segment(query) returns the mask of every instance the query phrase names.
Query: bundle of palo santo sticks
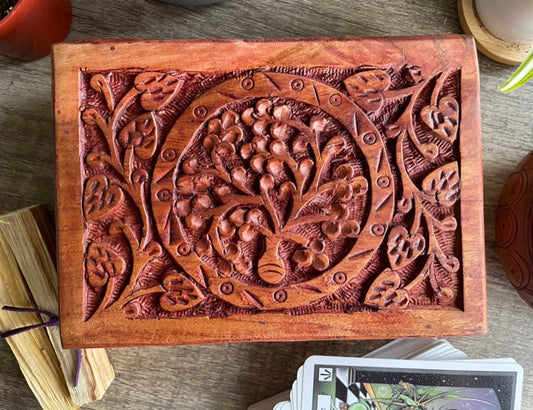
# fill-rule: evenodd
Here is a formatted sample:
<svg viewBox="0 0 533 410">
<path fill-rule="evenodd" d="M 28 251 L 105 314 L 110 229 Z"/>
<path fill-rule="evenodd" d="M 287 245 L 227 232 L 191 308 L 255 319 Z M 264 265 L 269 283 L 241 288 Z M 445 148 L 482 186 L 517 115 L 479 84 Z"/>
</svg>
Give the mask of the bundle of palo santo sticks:
<svg viewBox="0 0 533 410">
<path fill-rule="evenodd" d="M 64 350 L 61 346 L 59 326 L 55 326 L 59 314 L 58 281 L 55 263 L 55 234 L 45 209 L 41 206 L 33 206 L 0 217 L 0 332 L 4 335 L 18 362 L 23 374 L 41 406 L 45 409 L 73 409 L 101 398 L 114 378 L 114 372 L 104 349 Z M 31 330 L 24 331 L 27 326 Z"/>
</svg>

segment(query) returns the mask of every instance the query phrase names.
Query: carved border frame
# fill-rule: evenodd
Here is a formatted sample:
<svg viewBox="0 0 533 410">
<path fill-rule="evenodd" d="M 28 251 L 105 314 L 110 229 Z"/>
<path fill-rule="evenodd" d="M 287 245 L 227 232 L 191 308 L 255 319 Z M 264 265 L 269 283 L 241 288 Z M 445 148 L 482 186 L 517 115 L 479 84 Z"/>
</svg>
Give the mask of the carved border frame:
<svg viewBox="0 0 533 410">
<path fill-rule="evenodd" d="M 145 345 L 163 345 L 243 341 L 289 341 L 319 339 L 371 339 L 416 336 L 424 337 L 473 335 L 487 332 L 487 322 L 484 249 L 483 203 L 479 85 L 476 51 L 473 39 L 467 36 L 450 35 L 436 37 L 280 40 L 276 41 L 237 40 L 129 41 L 101 41 L 90 43 L 67 43 L 55 45 L 53 51 L 54 95 L 54 113 L 56 121 L 56 163 L 58 266 L 60 285 L 61 332 L 65 348 Z M 226 58 L 216 66 L 216 70 L 231 70 L 242 66 L 244 61 L 255 67 L 282 66 L 316 66 L 353 67 L 363 63 L 380 67 L 402 59 L 414 64 L 424 64 L 426 72 L 436 71 L 444 65 L 461 65 L 461 88 L 460 157 L 461 191 L 460 219 L 463 278 L 463 309 L 437 309 L 384 310 L 351 314 L 325 313 L 297 316 L 273 313 L 267 315 L 233 316 L 222 319 L 199 317 L 181 319 L 127 320 L 120 311 L 111 311 L 103 317 L 94 318 L 87 322 L 82 321 L 83 241 L 84 220 L 80 207 L 82 197 L 79 134 L 81 125 L 77 93 L 80 88 L 81 70 L 96 71 L 124 67 L 127 62 L 145 70 L 161 70 L 206 71 L 213 70 L 213 64 L 209 57 L 215 49 Z"/>
</svg>

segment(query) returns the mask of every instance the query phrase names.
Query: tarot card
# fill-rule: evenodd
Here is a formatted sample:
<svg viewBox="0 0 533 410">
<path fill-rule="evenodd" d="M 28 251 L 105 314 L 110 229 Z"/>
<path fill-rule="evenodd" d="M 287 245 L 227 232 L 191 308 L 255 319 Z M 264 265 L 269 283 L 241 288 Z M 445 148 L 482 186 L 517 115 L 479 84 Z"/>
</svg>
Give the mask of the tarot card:
<svg viewBox="0 0 533 410">
<path fill-rule="evenodd" d="M 292 388 L 290 392 L 290 397 L 291 409 L 293 409 L 293 410 L 297 408 L 296 405 L 298 393 L 298 382 L 299 381 L 295 380 L 292 385 Z"/>
<path fill-rule="evenodd" d="M 463 361 L 443 362 L 412 360 L 379 359 L 312 356 L 304 364 L 303 396 L 300 408 L 308 410 L 398 410 L 406 408 L 432 410 L 450 409 L 489 410 L 519 410 L 523 379 L 523 370 L 518 364 L 504 361 L 484 363 L 477 361 Z"/>
<path fill-rule="evenodd" d="M 283 402 L 277 403 L 273 408 L 273 410 L 292 410 L 291 404 L 289 401 L 285 401 Z"/>
<path fill-rule="evenodd" d="M 300 410 L 303 396 L 303 375 L 304 365 L 300 366 L 297 372 L 297 380 L 296 378 L 297 386 L 297 390 L 296 401 L 295 401 L 293 409 L 296 410 Z"/>
</svg>

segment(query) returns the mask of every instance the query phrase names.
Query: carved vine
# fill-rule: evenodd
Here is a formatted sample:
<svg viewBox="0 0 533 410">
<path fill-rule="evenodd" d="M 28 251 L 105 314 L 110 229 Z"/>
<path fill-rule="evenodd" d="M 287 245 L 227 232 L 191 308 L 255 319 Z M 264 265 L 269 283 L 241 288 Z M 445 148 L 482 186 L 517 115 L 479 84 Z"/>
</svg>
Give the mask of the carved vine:
<svg viewBox="0 0 533 410">
<path fill-rule="evenodd" d="M 85 222 L 84 320 L 113 307 L 121 309 L 131 318 L 180 317 L 206 315 L 211 317 L 272 311 L 300 314 L 316 312 L 414 308 L 418 305 L 461 305 L 459 270 L 457 210 L 460 198 L 460 168 L 457 161 L 460 115 L 460 68 L 448 68 L 438 73 L 424 73 L 422 68 L 404 65 L 383 68 L 307 71 L 305 76 L 260 70 L 213 75 L 191 73 L 124 70 L 83 74 L 81 106 L 83 169 L 83 211 Z M 177 125 L 195 120 L 199 125 L 178 148 Z M 198 103 L 208 93 L 224 99 L 215 112 Z M 344 78 L 340 86 L 327 83 L 333 75 Z"/>
</svg>

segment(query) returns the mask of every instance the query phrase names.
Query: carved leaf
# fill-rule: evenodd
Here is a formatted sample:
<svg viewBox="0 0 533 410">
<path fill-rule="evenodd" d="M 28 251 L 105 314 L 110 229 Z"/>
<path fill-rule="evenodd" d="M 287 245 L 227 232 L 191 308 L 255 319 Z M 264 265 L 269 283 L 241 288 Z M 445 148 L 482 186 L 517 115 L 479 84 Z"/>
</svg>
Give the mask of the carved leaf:
<svg viewBox="0 0 533 410">
<path fill-rule="evenodd" d="M 425 238 L 420 234 L 409 235 L 407 229 L 402 226 L 395 226 L 390 231 L 387 244 L 387 253 L 392 269 L 400 269 L 415 260 L 425 249 Z"/>
<path fill-rule="evenodd" d="M 425 193 L 433 198 L 440 205 L 450 207 L 456 202 L 459 197 L 460 187 L 460 180 L 457 162 L 450 162 L 436 169 L 426 176 L 422 183 L 422 188 Z"/>
<path fill-rule="evenodd" d="M 437 301 L 438 299 L 439 304 L 444 305 L 449 305 L 453 303 L 455 296 L 455 295 L 452 289 L 448 287 L 442 287 L 436 295 Z"/>
<path fill-rule="evenodd" d="M 173 269 L 168 273 L 163 280 L 162 286 L 165 291 L 165 293 L 160 296 L 160 304 L 162 309 L 171 312 L 175 312 L 187 309 L 202 301 L 203 296 L 193 282 L 188 279 L 187 277 Z"/>
<path fill-rule="evenodd" d="M 148 111 L 154 111 L 159 110 L 166 106 L 179 91 L 183 84 L 183 80 L 178 79 L 171 75 L 159 72 L 145 72 L 136 76 L 135 81 L 135 88 L 142 93 L 140 98 L 141 106 Z"/>
<path fill-rule="evenodd" d="M 371 70 L 360 72 L 343 81 L 349 94 L 362 109 L 369 113 L 379 111 L 384 102 L 383 91 L 389 87 L 391 82 L 390 76 L 384 70 Z"/>
<path fill-rule="evenodd" d="M 420 113 L 420 116 L 423 121 L 432 131 L 435 135 L 445 141 L 452 142 L 456 139 L 459 119 L 459 103 L 452 97 L 443 97 L 439 102 L 438 107 L 434 106 L 427 106 L 423 107 Z"/>
<path fill-rule="evenodd" d="M 105 121 L 99 113 L 98 113 L 94 107 L 87 107 L 83 109 L 81 113 L 81 117 L 84 123 L 88 125 L 96 125 L 99 123 L 105 123 Z"/>
<path fill-rule="evenodd" d="M 85 257 L 85 281 L 84 320 L 87 320 L 97 311 L 104 301 L 105 294 L 109 294 L 107 301 L 105 303 L 106 308 L 112 305 L 118 299 L 126 284 L 126 274 L 127 266 L 124 260 L 112 249 L 102 244 L 91 243 L 88 247 Z M 110 285 L 111 289 L 107 290 Z"/>
<path fill-rule="evenodd" d="M 438 258 L 441 265 L 446 271 L 453 273 L 458 271 L 460 267 L 460 262 L 457 258 L 453 256 L 449 256 L 445 255 L 446 256 L 439 256 Z"/>
<path fill-rule="evenodd" d="M 134 151 L 136 156 L 141 159 L 149 159 L 155 154 L 159 133 L 156 121 L 154 119 L 153 113 L 146 113 L 138 117 L 125 126 L 120 133 L 118 139 L 119 143 L 124 147 L 130 146 L 134 147 Z"/>
<path fill-rule="evenodd" d="M 365 297 L 365 304 L 377 307 L 381 309 L 400 308 L 406 308 L 409 302 L 409 296 L 406 290 L 400 288 L 401 281 L 397 272 L 387 268 L 375 279 Z"/>
<path fill-rule="evenodd" d="M 85 217 L 90 221 L 98 219 L 109 213 L 119 205 L 123 201 L 124 195 L 123 191 L 118 185 L 110 184 L 108 178 L 102 175 L 97 175 L 89 178 L 85 185 L 84 191 L 83 208 Z"/>
<path fill-rule="evenodd" d="M 96 74 L 91 78 L 90 83 L 91 87 L 95 90 L 99 92 L 104 96 L 108 109 L 112 111 L 114 109 L 115 105 L 114 97 L 111 89 L 105 77 L 101 74 Z"/>
</svg>

